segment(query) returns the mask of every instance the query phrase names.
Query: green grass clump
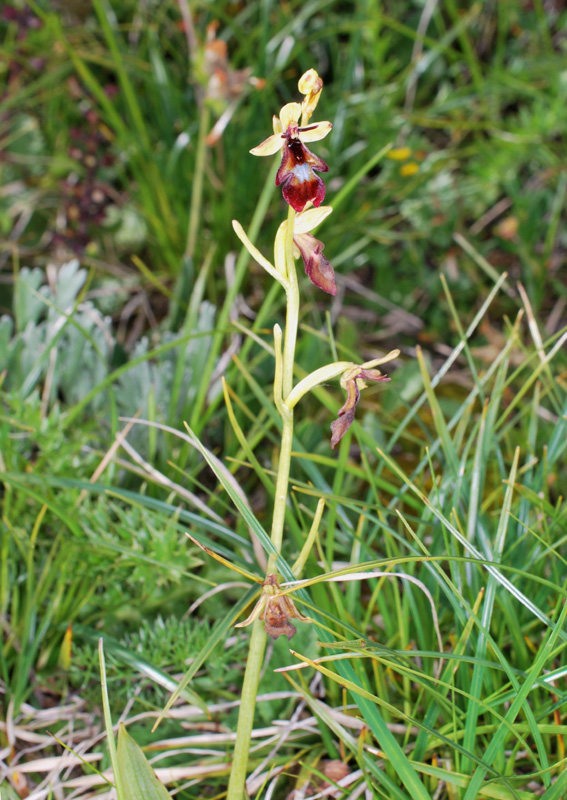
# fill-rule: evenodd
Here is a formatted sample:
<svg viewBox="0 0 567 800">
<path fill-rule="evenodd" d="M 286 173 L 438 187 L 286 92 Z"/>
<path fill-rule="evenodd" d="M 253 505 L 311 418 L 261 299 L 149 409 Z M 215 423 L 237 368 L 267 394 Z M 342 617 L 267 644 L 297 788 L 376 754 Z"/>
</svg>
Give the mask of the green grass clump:
<svg viewBox="0 0 567 800">
<path fill-rule="evenodd" d="M 297 410 L 284 552 L 277 566 L 285 581 L 310 529 L 319 497 L 326 501 L 323 523 L 305 572 L 310 582 L 289 589 L 300 610 L 314 619 L 289 643 L 275 642 L 262 675 L 249 770 L 250 796 L 286 796 L 293 788 L 323 789 L 329 761 L 343 761 L 352 774 L 344 796 L 370 791 L 376 798 L 559 798 L 565 795 L 565 645 L 566 325 L 565 10 L 559 3 L 360 2 L 138 3 L 98 0 L 92 4 L 35 3 L 0 12 L 0 174 L 0 624 L 0 717 L 17 722 L 0 730 L 9 771 L 1 796 L 17 798 L 21 779 L 38 796 L 91 797 L 108 789 L 62 767 L 46 777 L 39 755 L 63 755 L 45 731 L 94 756 L 106 749 L 90 738 L 101 720 L 96 642 L 103 635 L 114 719 L 124 710 L 136 739 L 176 773 L 159 775 L 183 799 L 226 791 L 248 634 L 232 625 L 248 613 L 256 590 L 244 574 L 261 575 L 275 488 L 280 424 L 267 390 L 273 379 L 272 325 L 282 321 L 283 300 L 235 238 L 230 222 L 237 217 L 267 257 L 282 212 L 270 169 L 247 153 L 271 132 L 271 115 L 294 98 L 298 76 L 313 65 L 325 80 L 324 118 L 334 121 L 333 133 L 317 149 L 330 166 L 326 200 L 335 210 L 324 230 L 326 253 L 337 272 L 338 298 L 328 306 L 304 280 L 295 379 L 336 358 L 358 361 L 400 346 L 390 385 L 365 390 L 351 431 L 335 454 L 329 448 L 329 426 L 343 400 L 338 386 L 320 386 Z M 186 532 L 246 573 L 237 576 L 184 537 Z M 149 729 L 180 685 L 171 713 L 152 734 Z M 216 144 L 206 140 L 223 113 L 231 119 Z M 208 464 L 183 426 L 185 421 L 202 442 Z M 229 78 L 229 94 L 214 90 L 218 76 Z"/>
</svg>

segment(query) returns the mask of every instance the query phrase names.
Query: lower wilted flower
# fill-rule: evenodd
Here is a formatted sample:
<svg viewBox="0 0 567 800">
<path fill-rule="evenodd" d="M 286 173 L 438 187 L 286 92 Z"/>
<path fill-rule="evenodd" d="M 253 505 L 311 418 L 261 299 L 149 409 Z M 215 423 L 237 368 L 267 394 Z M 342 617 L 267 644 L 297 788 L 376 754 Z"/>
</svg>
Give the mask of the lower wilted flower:
<svg viewBox="0 0 567 800">
<path fill-rule="evenodd" d="M 345 372 L 341 378 L 341 386 L 347 390 L 347 400 L 338 413 L 338 418 L 331 423 L 332 438 L 331 443 L 332 449 L 337 445 L 348 430 L 354 420 L 356 407 L 360 398 L 360 390 L 366 388 L 366 380 L 377 382 L 386 382 L 391 379 L 384 375 L 378 370 L 369 368 L 373 362 L 367 362 L 368 366 L 363 364 Z"/>
<path fill-rule="evenodd" d="M 296 632 L 296 628 L 289 619 L 296 619 L 302 622 L 312 621 L 298 611 L 293 601 L 289 596 L 279 594 L 279 586 L 276 574 L 270 573 L 262 584 L 263 588 L 261 596 L 248 618 L 243 623 L 239 623 L 234 627 L 244 627 L 250 625 L 258 618 L 263 620 L 266 633 L 276 639 L 281 635 L 286 635 L 290 640 Z"/>
</svg>

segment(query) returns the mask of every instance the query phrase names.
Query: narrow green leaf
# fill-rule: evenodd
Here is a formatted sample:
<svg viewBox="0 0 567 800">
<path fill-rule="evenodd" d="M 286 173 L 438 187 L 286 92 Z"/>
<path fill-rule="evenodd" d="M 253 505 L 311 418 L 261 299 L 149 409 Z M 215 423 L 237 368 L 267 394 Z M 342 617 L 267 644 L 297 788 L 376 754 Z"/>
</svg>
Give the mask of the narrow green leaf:
<svg viewBox="0 0 567 800">
<path fill-rule="evenodd" d="M 401 479 L 422 501 L 429 510 L 464 548 L 470 552 L 472 556 L 482 564 L 490 575 L 493 575 L 500 584 L 538 619 L 543 622 L 546 626 L 555 630 L 556 626 L 552 620 L 496 567 L 486 561 L 478 551 L 445 516 L 405 474 L 394 460 L 387 455 L 384 451 L 377 447 L 376 450 L 390 467 Z M 567 633 L 559 629 L 558 635 L 567 643 Z"/>
<path fill-rule="evenodd" d="M 217 460 L 200 441 L 191 430 L 188 425 L 185 425 L 194 445 L 201 453 L 211 468 L 247 524 L 258 538 L 267 553 L 276 556 L 277 565 L 282 575 L 289 580 L 293 580 L 291 569 L 275 549 L 268 535 L 247 504 L 238 493 Z"/>
<path fill-rule="evenodd" d="M 451 439 L 447 425 L 441 407 L 433 389 L 421 348 L 417 346 L 416 350 L 418 362 L 424 386 L 424 390 L 428 400 L 437 434 L 441 443 L 442 449 L 446 459 L 452 470 L 455 477 L 458 475 L 459 467 L 458 460 L 454 445 Z"/>
<path fill-rule="evenodd" d="M 557 623 L 543 642 L 536 657 L 532 668 L 520 689 L 516 694 L 506 714 L 506 718 L 510 723 L 515 720 L 521 709 L 525 707 L 529 693 L 533 690 L 535 679 L 539 676 L 552 654 L 552 651 L 559 636 L 563 631 L 563 627 L 567 618 L 567 603 L 564 603 L 562 611 Z M 484 762 L 490 764 L 498 751 L 502 747 L 507 732 L 505 727 L 501 725 L 493 737 L 484 754 Z M 483 783 L 486 772 L 485 767 L 477 766 L 463 800 L 474 800 L 478 795 L 479 790 Z"/>
<path fill-rule="evenodd" d="M 121 781 L 121 777 L 118 768 L 118 762 L 116 746 L 114 737 L 108 692 L 104 654 L 104 647 L 102 638 L 100 638 L 98 647 L 102 697 L 104 718 L 107 737 L 107 744 L 112 765 L 117 795 L 118 800 L 130 800 L 124 796 Z"/>
<path fill-rule="evenodd" d="M 545 792 L 541 797 L 541 800 L 563 800 L 567 795 L 567 770 L 564 770 L 557 779 Z"/>
<path fill-rule="evenodd" d="M 124 792 L 125 800 L 164 800 L 171 797 L 157 777 L 142 750 L 127 732 L 125 726 L 121 723 L 118 736 L 117 762 L 120 779 Z"/>
<path fill-rule="evenodd" d="M 299 694 L 303 696 L 313 713 L 322 720 L 341 742 L 356 756 L 358 755 L 357 743 L 347 730 L 338 722 L 333 714 L 329 713 L 329 707 L 311 696 L 309 692 L 287 674 L 286 678 Z M 376 760 L 364 752 L 362 757 L 364 766 L 375 779 L 386 787 L 392 800 L 410 800 L 411 796 L 393 782 L 383 769 L 376 764 Z"/>
<path fill-rule="evenodd" d="M 502 507 L 494 550 L 494 560 L 499 561 L 502 554 L 509 518 L 509 512 L 511 507 L 513 490 L 519 457 L 519 449 L 517 447 L 509 478 L 509 482 Z M 477 703 L 471 702 L 468 707 L 463 745 L 472 752 L 474 751 L 477 721 L 480 708 Z M 496 597 L 497 583 L 492 575 L 489 578 L 482 613 L 482 624 L 489 631 L 491 623 Z M 475 698 L 480 698 L 485 677 L 484 667 L 480 663 L 475 665 L 472 677 L 470 694 Z M 481 660 L 485 657 L 487 646 L 487 638 L 481 634 L 478 640 L 476 651 L 477 658 Z M 477 453 L 483 449 L 482 437 L 485 425 L 481 425 Z M 468 772 L 472 765 L 466 759 L 461 766 L 464 773 Z"/>
</svg>

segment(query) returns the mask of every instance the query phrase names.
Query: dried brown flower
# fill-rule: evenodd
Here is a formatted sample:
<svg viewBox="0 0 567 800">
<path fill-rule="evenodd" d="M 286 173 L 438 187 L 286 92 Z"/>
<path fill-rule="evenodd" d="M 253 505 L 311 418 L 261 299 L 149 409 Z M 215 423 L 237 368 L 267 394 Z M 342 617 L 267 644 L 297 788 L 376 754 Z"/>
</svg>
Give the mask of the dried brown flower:
<svg viewBox="0 0 567 800">
<path fill-rule="evenodd" d="M 293 601 L 289 596 L 280 594 L 280 588 L 276 574 L 269 573 L 262 585 L 263 589 L 260 598 L 248 618 L 235 627 L 244 627 L 250 625 L 258 618 L 264 620 L 266 633 L 276 639 L 281 635 L 286 635 L 289 641 L 296 632 L 296 628 L 289 620 L 294 619 L 304 622 L 310 622 L 309 618 L 301 614 L 297 609 Z"/>
</svg>

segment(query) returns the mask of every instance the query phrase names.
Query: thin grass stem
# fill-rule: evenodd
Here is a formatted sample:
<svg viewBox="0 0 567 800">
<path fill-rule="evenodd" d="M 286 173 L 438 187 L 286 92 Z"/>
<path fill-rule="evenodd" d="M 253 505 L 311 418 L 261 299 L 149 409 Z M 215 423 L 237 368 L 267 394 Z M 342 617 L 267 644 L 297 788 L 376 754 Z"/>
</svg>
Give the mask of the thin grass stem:
<svg viewBox="0 0 567 800">
<path fill-rule="evenodd" d="M 200 223 L 200 213 L 202 206 L 202 201 L 204 181 L 204 175 L 206 156 L 206 138 L 210 120 L 210 113 L 206 103 L 203 103 L 200 114 L 199 136 L 197 146 L 191 197 L 191 201 L 188 233 L 185 254 L 188 258 L 194 259 L 195 254 Z"/>
</svg>

